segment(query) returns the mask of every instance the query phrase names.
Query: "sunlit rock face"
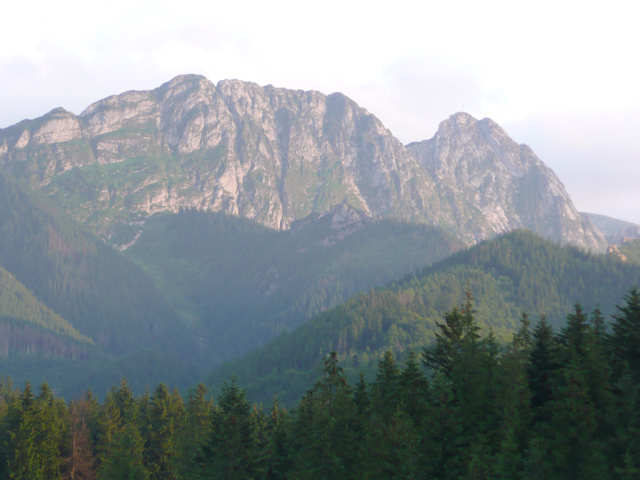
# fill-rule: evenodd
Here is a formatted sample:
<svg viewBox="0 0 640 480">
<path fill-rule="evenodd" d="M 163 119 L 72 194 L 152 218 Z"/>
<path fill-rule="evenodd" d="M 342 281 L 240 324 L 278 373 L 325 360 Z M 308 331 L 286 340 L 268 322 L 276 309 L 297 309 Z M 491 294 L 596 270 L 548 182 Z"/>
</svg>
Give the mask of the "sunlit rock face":
<svg viewBox="0 0 640 480">
<path fill-rule="evenodd" d="M 175 78 L 154 90 L 128 92 L 97 101 L 78 116 L 59 108 L 38 119 L 25 121 L 0 131 L 0 164 L 4 170 L 51 197 L 58 205 L 117 246 L 131 245 L 147 217 L 158 212 L 176 212 L 186 207 L 238 215 L 276 229 L 288 229 L 293 222 L 313 214 L 325 214 L 343 203 L 371 218 L 392 218 L 404 221 L 440 225 L 470 244 L 515 228 L 529 228 L 549 238 L 595 250 L 604 249 L 604 238 L 576 212 L 562 184 L 528 147 L 515 144 L 492 120 L 478 121 L 465 114 L 457 114 L 442 123 L 434 138 L 404 147 L 377 118 L 343 95 L 277 88 L 229 79 L 215 84 L 201 76 L 187 75 Z"/>
<path fill-rule="evenodd" d="M 593 250 L 602 251 L 606 245 L 603 235 L 585 218 L 577 211 L 563 185 L 553 172 L 534 153 L 528 146 L 518 144 L 509 137 L 502 128 L 490 119 L 477 120 L 465 113 L 457 113 L 441 123 L 435 136 L 428 140 L 411 144 L 406 147 L 413 152 L 438 188 L 439 197 L 448 200 L 449 214 L 467 240 L 478 241 L 506 231 L 522 228 L 527 228 L 547 238 L 563 243 L 569 243 Z"/>
</svg>

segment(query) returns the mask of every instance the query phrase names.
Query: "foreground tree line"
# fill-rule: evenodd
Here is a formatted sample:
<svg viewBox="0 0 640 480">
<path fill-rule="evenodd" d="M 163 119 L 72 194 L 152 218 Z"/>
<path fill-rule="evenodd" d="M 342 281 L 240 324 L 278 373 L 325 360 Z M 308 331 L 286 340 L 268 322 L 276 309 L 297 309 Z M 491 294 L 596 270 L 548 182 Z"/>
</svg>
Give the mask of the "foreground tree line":
<svg viewBox="0 0 640 480">
<path fill-rule="evenodd" d="M 152 393 L 135 398 L 125 382 L 112 390 L 101 404 L 88 393 L 83 399 L 65 403 L 44 384 L 36 396 L 29 385 L 21 392 L 5 382 L 0 391 L 0 478 L 28 480 L 81 479 L 389 479 L 640 479 L 640 290 L 631 290 L 607 329 L 604 318 L 597 310 L 588 316 L 578 305 L 567 318 L 567 326 L 556 335 L 543 318 L 532 328 L 525 314 L 511 344 L 502 348 L 490 335 L 482 338 L 475 322 L 471 300 L 447 313 L 438 327 L 435 344 L 418 355 L 410 354 L 400 366 L 389 352 L 380 360 L 375 380 L 349 385 L 334 353 L 325 358 L 323 376 L 290 412 L 275 403 L 267 410 L 251 405 L 235 382 L 227 383 L 214 403 L 200 385 L 185 398 L 161 385 Z"/>
</svg>

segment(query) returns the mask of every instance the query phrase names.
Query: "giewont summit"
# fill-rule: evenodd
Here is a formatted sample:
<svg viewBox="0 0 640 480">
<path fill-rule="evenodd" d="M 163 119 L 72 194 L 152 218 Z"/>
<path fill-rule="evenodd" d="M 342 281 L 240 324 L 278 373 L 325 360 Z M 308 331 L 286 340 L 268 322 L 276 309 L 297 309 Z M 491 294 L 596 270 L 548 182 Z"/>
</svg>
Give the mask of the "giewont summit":
<svg viewBox="0 0 640 480">
<path fill-rule="evenodd" d="M 373 218 L 386 218 L 440 226 L 470 244 L 513 229 L 526 228 L 553 240 L 601 252 L 607 245 L 602 233 L 577 212 L 561 182 L 528 147 L 515 143 L 495 122 L 459 112 L 442 122 L 434 138 L 404 146 L 377 118 L 340 93 L 328 95 L 313 91 L 290 90 L 227 79 L 216 84 L 199 75 L 181 75 L 151 91 L 130 91 L 95 102 L 78 116 L 59 108 L 35 120 L 27 120 L 0 131 L 0 161 L 3 171 L 47 195 L 63 209 L 117 246 L 130 245 L 150 215 L 190 208 L 239 215 L 276 229 L 288 229 L 293 222 L 314 214 L 324 214 L 343 203 Z"/>
</svg>

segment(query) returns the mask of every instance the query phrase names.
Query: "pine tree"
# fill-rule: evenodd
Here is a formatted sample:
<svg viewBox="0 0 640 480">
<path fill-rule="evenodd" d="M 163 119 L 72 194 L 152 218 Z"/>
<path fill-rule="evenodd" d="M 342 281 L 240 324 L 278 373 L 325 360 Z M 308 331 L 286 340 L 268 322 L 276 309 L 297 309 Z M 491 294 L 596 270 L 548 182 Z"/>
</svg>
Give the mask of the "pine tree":
<svg viewBox="0 0 640 480">
<path fill-rule="evenodd" d="M 301 432 L 300 441 L 296 441 L 298 453 L 295 459 L 292 478 L 353 478 L 358 461 L 357 426 L 357 414 L 352 391 L 345 378 L 343 368 L 338 364 L 337 353 L 333 352 L 325 358 L 322 378 L 306 395 L 301 403 L 295 433 Z M 307 433 L 302 433 L 303 428 Z"/>
<path fill-rule="evenodd" d="M 568 364 L 562 366 L 562 374 L 557 392 L 552 402 L 551 436 L 550 443 L 555 473 L 559 478 L 604 480 L 609 476 L 603 449 L 596 434 L 598 426 L 596 411 L 593 401 L 590 395 L 583 361 L 578 352 L 574 351 Z"/>
<path fill-rule="evenodd" d="M 531 404 L 534 424 L 543 424 L 549 421 L 551 416 L 550 406 L 550 402 L 553 398 L 554 389 L 553 382 L 555 373 L 558 368 L 555 351 L 556 351 L 552 328 L 543 316 L 534 329 L 532 350 L 530 356 L 530 362 L 527 370 L 529 386 L 531 394 Z"/>
<path fill-rule="evenodd" d="M 472 344 L 479 339 L 479 328 L 474 320 L 474 311 L 472 307 L 472 300 L 470 294 L 467 294 L 467 300 L 465 304 L 461 309 L 455 308 L 444 315 L 444 323 L 437 323 L 438 330 L 435 335 L 436 339 L 434 348 L 426 348 L 423 352 L 423 364 L 435 372 L 443 372 L 446 376 L 450 375 L 465 341 Z"/>
<path fill-rule="evenodd" d="M 136 426 L 132 423 L 127 423 L 115 432 L 109 445 L 108 449 L 98 470 L 98 480 L 147 480 L 150 476 L 144 464 L 143 457 L 144 443 Z"/>
<path fill-rule="evenodd" d="M 617 307 L 618 312 L 613 317 L 614 321 L 612 327 L 612 332 L 608 340 L 612 358 L 614 380 L 623 377 L 625 369 L 629 369 L 635 381 L 640 383 L 640 290 L 633 288 L 625 298 L 625 305 Z"/>
<path fill-rule="evenodd" d="M 493 478 L 504 480 L 522 478 L 524 466 L 524 457 L 523 453 L 526 449 L 527 438 L 529 433 L 531 396 L 528 383 L 527 372 L 533 341 L 530 331 L 530 324 L 527 314 L 522 314 L 520 329 L 514 335 L 513 340 L 507 351 L 501 359 L 501 398 L 499 403 L 503 406 L 500 431 L 500 441 L 493 468 Z"/>
<path fill-rule="evenodd" d="M 590 328 L 588 318 L 580 305 L 576 304 L 574 307 L 574 312 L 567 316 L 567 326 L 561 332 L 558 338 L 560 346 L 564 348 L 559 349 L 560 356 L 559 361 L 563 363 L 569 360 L 569 352 L 573 352 L 581 357 L 585 356 L 587 352 L 587 346 L 589 339 Z"/>
<path fill-rule="evenodd" d="M 364 375 L 360 373 L 358 382 L 355 389 L 354 396 L 354 401 L 359 417 L 363 418 L 369 415 L 370 400 L 368 391 L 368 387 L 364 379 Z"/>
<path fill-rule="evenodd" d="M 423 419 L 421 431 L 419 463 L 419 468 L 424 474 L 424 478 L 435 478 L 445 480 L 457 480 L 465 474 L 464 454 L 466 446 L 462 438 L 463 426 L 460 413 L 462 408 L 455 397 L 451 383 L 444 373 L 437 373 L 430 382 L 428 411 Z"/>
<path fill-rule="evenodd" d="M 372 388 L 371 399 L 373 410 L 384 419 L 389 419 L 398 409 L 400 399 L 400 374 L 392 353 L 387 351 L 378 363 L 378 368 L 376 378 Z"/>
<path fill-rule="evenodd" d="M 633 380 L 631 373 L 627 371 L 616 383 L 616 394 L 612 411 L 615 429 L 610 438 L 608 447 L 608 455 L 614 468 L 617 478 L 627 480 L 639 478 L 640 472 L 640 385 Z"/>
<path fill-rule="evenodd" d="M 49 387 L 43 383 L 39 396 L 34 399 L 30 389 L 25 391 L 22 398 L 22 413 L 17 430 L 11 433 L 11 440 L 13 444 L 13 455 L 9 462 L 10 478 L 18 480 L 54 480 L 62 478 L 62 451 L 64 439 L 66 435 L 64 422 L 65 406 L 55 399 Z"/>
<path fill-rule="evenodd" d="M 145 456 L 145 461 L 151 480 L 173 480 L 177 478 L 177 450 L 176 439 L 177 433 L 182 428 L 184 411 L 181 398 L 177 395 L 171 396 L 166 386 L 162 384 L 156 388 L 151 399 L 149 411 L 149 431 Z"/>
<path fill-rule="evenodd" d="M 379 479 L 398 479 L 417 478 L 419 465 L 418 461 L 419 435 L 410 417 L 399 408 L 392 416 L 386 419 L 376 413 L 370 424 L 366 441 L 366 455 L 361 463 L 359 468 L 360 478 Z"/>
<path fill-rule="evenodd" d="M 189 392 L 186 408 L 186 419 L 184 427 L 177 434 L 178 462 L 178 470 L 182 478 L 197 478 L 198 468 L 198 456 L 209 434 L 211 426 L 211 418 L 213 407 L 213 403 L 208 397 L 208 393 L 206 388 L 203 384 L 199 384 L 195 389 Z"/>
<path fill-rule="evenodd" d="M 202 448 L 200 458 L 203 474 L 205 478 L 230 480 L 254 478 L 256 466 L 254 435 L 255 426 L 250 407 L 244 392 L 238 386 L 234 379 L 230 383 L 226 383 L 222 389 L 218 404 L 212 413 L 212 419 L 209 437 Z"/>
<path fill-rule="evenodd" d="M 410 352 L 404 368 L 400 374 L 399 383 L 399 391 L 400 401 L 402 408 L 412 420 L 415 426 L 419 426 L 426 412 L 428 400 L 428 383 L 426 378 L 420 369 L 415 352 Z"/>
<path fill-rule="evenodd" d="M 90 397 L 82 400 L 71 403 L 69 410 L 71 422 L 71 449 L 70 454 L 66 460 L 67 463 L 65 479 L 72 480 L 94 480 L 96 477 L 96 462 L 91 435 L 90 426 L 93 405 Z"/>
<path fill-rule="evenodd" d="M 269 414 L 268 424 L 270 444 L 270 453 L 268 461 L 267 470 L 265 478 L 269 480 L 285 480 L 292 466 L 291 450 L 290 427 L 288 421 L 287 412 L 281 408 L 275 399 Z"/>
<path fill-rule="evenodd" d="M 31 388 L 28 382 L 23 393 L 13 389 L 10 381 L 2 383 L 2 415 L 0 419 L 0 478 L 4 479 L 9 477 L 9 472 L 8 468 L 10 459 L 13 457 L 13 445 L 10 439 L 12 432 L 16 431 L 19 425 L 22 415 L 23 409 L 23 397 L 25 393 L 32 399 Z"/>
</svg>

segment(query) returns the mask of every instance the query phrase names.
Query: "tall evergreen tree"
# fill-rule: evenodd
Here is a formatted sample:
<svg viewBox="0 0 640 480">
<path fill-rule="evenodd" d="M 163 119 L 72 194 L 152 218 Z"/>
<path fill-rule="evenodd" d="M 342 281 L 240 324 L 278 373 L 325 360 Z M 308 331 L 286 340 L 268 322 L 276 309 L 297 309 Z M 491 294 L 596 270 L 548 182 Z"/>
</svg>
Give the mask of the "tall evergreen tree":
<svg viewBox="0 0 640 480">
<path fill-rule="evenodd" d="M 189 392 L 186 407 L 186 417 L 184 427 L 176 434 L 177 438 L 178 458 L 178 468 L 181 478 L 197 478 L 198 472 L 198 464 L 197 460 L 207 438 L 211 427 L 211 417 L 213 409 L 213 404 L 212 400 L 208 398 L 208 393 L 206 387 L 200 383 L 197 387 Z"/>
<path fill-rule="evenodd" d="M 204 477 L 212 479 L 238 480 L 254 478 L 257 469 L 254 430 L 255 426 L 250 407 L 244 392 L 238 386 L 234 379 L 223 387 L 219 399 L 218 404 L 212 413 L 212 419 L 209 437 L 202 449 L 200 458 Z"/>
<path fill-rule="evenodd" d="M 435 334 L 436 339 L 434 348 L 426 348 L 423 352 L 423 361 L 426 366 L 436 372 L 442 371 L 447 376 L 449 376 L 456 363 L 456 361 L 464 343 L 472 344 L 479 339 L 479 328 L 474 320 L 474 313 L 470 294 L 467 294 L 467 300 L 462 308 L 456 308 L 444 314 L 444 323 L 437 323 L 438 329 Z"/>
<path fill-rule="evenodd" d="M 400 399 L 400 373 L 391 352 L 387 351 L 379 362 L 376 379 L 372 387 L 371 398 L 373 408 L 377 414 L 382 416 L 385 419 L 389 419 L 398 409 Z"/>
<path fill-rule="evenodd" d="M 145 467 L 143 458 L 144 442 L 135 424 L 128 423 L 121 427 L 114 433 L 106 453 L 98 470 L 98 480 L 145 480 L 149 479 L 149 473 Z"/>
<path fill-rule="evenodd" d="M 399 391 L 400 401 L 402 408 L 412 420 L 415 426 L 421 425 L 420 424 L 426 413 L 428 398 L 428 382 L 425 376 L 421 370 L 415 352 L 410 352 L 407 360 L 399 378 Z"/>
<path fill-rule="evenodd" d="M 13 445 L 13 454 L 9 462 L 9 478 L 19 480 L 54 480 L 62 478 L 62 454 L 63 443 L 66 435 L 64 420 L 66 406 L 55 399 L 49 387 L 44 384 L 38 397 L 34 399 L 30 391 L 25 390 L 22 400 L 22 409 L 20 422 L 15 431 L 11 433 L 11 441 Z"/>
<path fill-rule="evenodd" d="M 91 420 L 93 405 L 90 399 L 85 398 L 71 403 L 69 408 L 70 420 L 71 439 L 70 454 L 67 459 L 65 479 L 72 480 L 94 480 L 96 477 L 96 461 L 91 434 Z"/>
<path fill-rule="evenodd" d="M 294 465 L 293 478 L 353 478 L 358 458 L 356 406 L 353 399 L 353 393 L 345 378 L 343 368 L 339 365 L 336 352 L 332 352 L 325 358 L 322 378 L 306 396 L 300 408 L 300 422 L 295 430 L 300 431 L 304 428 L 309 432 L 301 437 L 308 440 L 304 444 L 296 443 L 300 447 Z"/>
<path fill-rule="evenodd" d="M 617 379 L 623 376 L 626 369 L 628 369 L 636 382 L 640 382 L 640 290 L 634 287 L 625 298 L 625 304 L 617 307 L 618 312 L 613 317 L 612 332 L 609 338 L 609 344 L 612 358 L 614 377 Z"/>
<path fill-rule="evenodd" d="M 553 397 L 554 383 L 554 376 L 558 366 L 555 353 L 556 349 L 552 329 L 543 316 L 538 323 L 533 332 L 533 343 L 530 356 L 530 362 L 527 369 L 529 386 L 531 394 L 531 404 L 534 424 L 548 422 L 551 416 L 550 403 Z"/>
<path fill-rule="evenodd" d="M 149 413 L 149 430 L 145 455 L 145 461 L 151 480 L 175 480 L 177 476 L 177 456 L 178 452 L 176 442 L 177 433 L 181 430 L 184 420 L 184 412 L 181 398 L 177 396 L 172 396 L 164 384 L 160 384 L 156 389 L 151 399 Z"/>
</svg>

